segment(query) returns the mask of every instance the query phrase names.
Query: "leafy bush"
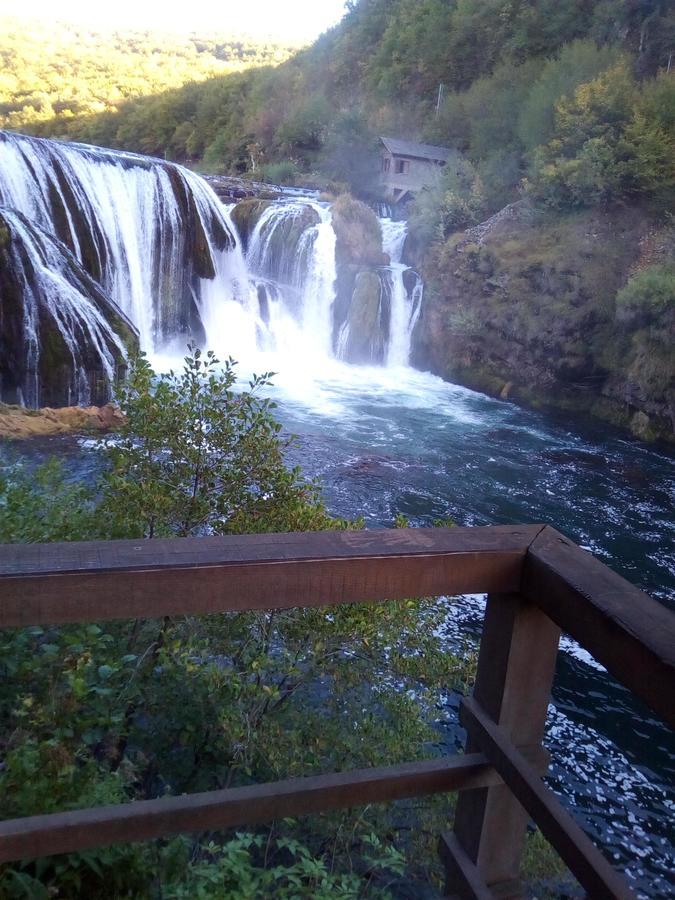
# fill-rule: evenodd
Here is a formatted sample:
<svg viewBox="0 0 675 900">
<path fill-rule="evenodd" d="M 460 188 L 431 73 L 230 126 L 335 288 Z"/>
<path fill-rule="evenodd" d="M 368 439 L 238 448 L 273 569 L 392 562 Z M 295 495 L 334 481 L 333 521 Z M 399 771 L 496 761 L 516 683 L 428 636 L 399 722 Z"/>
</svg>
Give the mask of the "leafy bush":
<svg viewBox="0 0 675 900">
<path fill-rule="evenodd" d="M 594 41 L 585 39 L 563 46 L 558 56 L 547 61 L 538 77 L 532 85 L 519 111 L 517 125 L 519 138 L 524 149 L 530 152 L 549 141 L 554 134 L 556 104 L 563 98 L 571 96 L 580 84 L 590 81 L 604 71 L 621 61 L 623 53 L 616 47 L 598 47 Z"/>
<path fill-rule="evenodd" d="M 675 153 L 675 138 L 672 131 L 672 112 L 667 111 L 675 99 L 675 77 L 665 74 L 657 81 L 640 88 L 635 82 L 626 63 L 619 63 L 589 82 L 579 85 L 572 97 L 561 99 L 556 106 L 554 138 L 535 151 L 531 187 L 534 197 L 546 205 L 557 208 L 587 206 L 619 200 L 633 195 L 658 196 L 662 205 L 675 191 L 675 174 L 672 164 Z"/>
<path fill-rule="evenodd" d="M 270 373 L 254 377 L 247 390 L 235 390 L 236 376 L 232 358 L 221 364 L 210 350 L 205 356 L 196 348 L 185 359 L 183 372 L 156 376 L 142 355 L 135 361 L 118 398 L 126 423 L 108 446 L 112 469 L 105 477 L 104 499 L 99 512 L 110 520 L 111 532 L 120 536 L 155 536 L 268 531 L 311 530 L 339 525 L 325 513 L 317 487 L 304 479 L 298 469 L 286 469 L 283 455 L 289 441 L 280 437 L 281 426 L 273 419 L 274 404 L 258 394 L 270 382 Z"/>
<path fill-rule="evenodd" d="M 202 858 L 188 864 L 185 881 L 164 893 L 167 900 L 234 900 L 263 897 L 316 900 L 358 900 L 368 889 L 368 881 L 378 873 L 397 874 L 404 869 L 404 857 L 393 848 L 385 848 L 374 834 L 365 835 L 363 840 L 369 872 L 366 880 L 354 874 L 336 874 L 331 872 L 324 861 L 313 856 L 306 846 L 295 840 L 281 837 L 271 842 L 264 839 L 262 835 L 239 834 L 223 847 L 210 842 L 204 849 Z M 367 891 L 372 896 L 386 896 L 385 891 Z"/>
<path fill-rule="evenodd" d="M 0 817 L 10 817 L 267 781 L 304 774 L 396 762 L 433 755 L 437 735 L 428 722 L 435 713 L 436 692 L 466 676 L 461 664 L 443 649 L 437 636 L 444 609 L 428 599 L 394 603 L 267 611 L 0 631 Z M 109 445 L 110 468 L 91 489 L 61 486 L 55 464 L 38 471 L 33 489 L 27 473 L 0 482 L 4 540 L 160 535 L 360 527 L 327 516 L 315 486 L 284 465 L 284 447 L 271 402 L 258 397 L 269 376 L 254 378 L 248 390 L 236 391 L 233 361 L 220 366 L 212 354 L 192 350 L 181 372 L 157 377 L 140 357 L 120 398 L 127 425 Z M 278 896 L 373 896 L 400 867 L 400 854 L 368 836 L 386 832 L 388 846 L 398 826 L 386 809 L 370 809 L 366 815 L 347 812 L 321 816 L 310 824 L 281 821 L 246 836 L 210 835 L 211 844 L 174 841 L 107 848 L 0 867 L 0 895 L 11 897 L 213 897 L 234 896 L 236 878 L 244 878 L 254 897 L 267 890 Z M 405 814 L 402 826 L 406 835 L 412 819 L 435 818 L 436 834 L 448 813 L 431 805 Z"/>
<path fill-rule="evenodd" d="M 487 210 L 487 204 L 481 179 L 475 167 L 467 160 L 458 155 L 449 159 L 439 183 L 421 190 L 412 204 L 409 217 L 411 231 L 424 243 L 429 243 L 434 240 L 443 240 L 455 231 L 463 230 L 484 218 Z"/>
<path fill-rule="evenodd" d="M 663 321 L 668 313 L 675 314 L 675 264 L 651 266 L 635 274 L 618 293 L 616 298 L 617 318 L 622 321 L 629 322 L 637 328 Z"/>
<path fill-rule="evenodd" d="M 281 160 L 283 161 L 272 163 L 268 163 L 262 166 L 258 173 L 261 180 L 271 184 L 279 184 L 294 185 L 296 177 L 300 174 L 300 170 L 296 162 L 291 160 Z"/>
<path fill-rule="evenodd" d="M 62 465 L 54 458 L 33 471 L 19 464 L 0 472 L 0 543 L 22 543 L 45 542 L 60 540 L 84 540 L 95 536 L 98 532 L 98 517 L 93 489 L 86 485 L 69 483 Z"/>
</svg>

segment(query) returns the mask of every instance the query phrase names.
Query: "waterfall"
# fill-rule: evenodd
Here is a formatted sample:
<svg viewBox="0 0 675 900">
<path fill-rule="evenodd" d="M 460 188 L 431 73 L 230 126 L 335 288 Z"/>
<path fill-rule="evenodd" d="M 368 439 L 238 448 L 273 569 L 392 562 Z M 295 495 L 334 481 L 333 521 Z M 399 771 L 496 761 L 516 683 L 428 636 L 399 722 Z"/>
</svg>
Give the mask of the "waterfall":
<svg viewBox="0 0 675 900">
<path fill-rule="evenodd" d="M 406 366 L 409 361 L 411 338 L 421 308 L 423 284 L 418 274 L 401 262 L 407 231 L 407 223 L 394 221 L 389 217 L 380 218 L 383 237 L 383 249 L 390 257 L 390 266 L 383 272 L 383 278 L 387 282 L 390 299 L 390 315 L 389 338 L 385 363 L 389 366 Z M 410 273 L 409 278 L 412 282 L 410 289 L 406 286 L 406 273 Z"/>
<path fill-rule="evenodd" d="M 302 324 L 304 332 L 314 335 L 320 352 L 329 356 L 332 350 L 333 336 L 332 310 L 335 298 L 336 267 L 335 256 L 336 237 L 332 227 L 330 211 L 315 204 L 314 208 L 319 213 L 320 221 L 307 234 L 307 268 L 302 280 Z"/>
<path fill-rule="evenodd" d="M 314 206 L 298 201 L 271 204 L 263 211 L 250 237 L 246 260 L 251 271 L 287 284 L 299 283 L 302 279 L 304 269 L 307 263 L 307 237 L 309 230 L 306 226 L 306 212 Z"/>
<path fill-rule="evenodd" d="M 353 287 L 354 297 L 350 309 L 340 317 L 336 308 L 338 273 L 335 258 L 336 241 L 329 205 L 312 200 L 295 198 L 272 203 L 262 211 L 247 241 L 246 263 L 256 283 L 259 298 L 263 298 L 264 311 L 259 307 L 259 319 L 264 320 L 265 346 L 287 355 L 303 347 L 324 356 L 332 356 L 348 362 L 367 362 L 390 366 L 407 366 L 409 359 L 412 333 L 420 311 L 423 285 L 418 274 L 401 262 L 407 231 L 407 223 L 393 221 L 388 215 L 380 218 L 383 251 L 390 257 L 390 265 L 377 268 L 376 276 L 379 280 L 379 299 L 372 323 L 373 332 L 356 350 L 352 319 L 359 289 L 363 291 L 364 282 L 358 273 Z"/>
<path fill-rule="evenodd" d="M 381 216 L 382 249 L 390 258 L 390 266 L 336 263 L 336 239 L 330 204 L 295 194 L 273 201 L 244 201 L 260 205 L 242 244 L 230 213 L 203 179 L 179 166 L 133 154 L 0 132 L 0 203 L 14 240 L 24 248 L 11 265 L 31 270 L 22 308 L 21 363 L 14 352 L 12 366 L 24 372 L 23 382 L 14 384 L 7 365 L 0 369 L 0 397 L 19 397 L 22 403 L 85 402 L 105 395 L 124 362 L 137 330 L 141 348 L 151 354 L 182 352 L 189 337 L 223 357 L 252 360 L 261 352 L 274 352 L 290 365 L 311 355 L 317 360 L 336 357 L 347 362 L 405 366 L 408 362 L 411 335 L 420 307 L 423 287 L 419 276 L 401 262 L 407 224 Z M 52 356 L 44 351 L 47 330 L 70 357 L 56 387 L 50 394 L 48 364 Z M 4 334 L 0 315 L 0 347 L 9 346 L 14 337 Z"/>
<path fill-rule="evenodd" d="M 259 319 L 265 323 L 263 347 L 288 355 L 304 347 L 319 356 L 332 356 L 333 338 L 333 307 L 335 300 L 336 267 L 335 252 L 336 239 L 328 206 L 309 199 L 284 201 L 272 204 L 263 211 L 248 240 L 246 263 L 256 285 L 259 307 Z"/>
<path fill-rule="evenodd" d="M 0 252 L 0 293 L 2 301 L 0 343 L 0 393 L 4 398 L 29 406 L 60 402 L 83 405 L 108 399 L 110 386 L 125 367 L 126 349 L 121 333 L 133 334 L 133 327 L 112 304 L 64 245 L 14 210 L 0 208 L 0 226 L 2 233 Z"/>
<path fill-rule="evenodd" d="M 243 284 L 228 215 L 204 180 L 178 166 L 130 154 L 0 132 L 0 205 L 13 209 L 63 242 L 88 272 L 138 328 L 142 348 L 152 351 L 179 334 L 197 334 L 205 328 L 200 314 L 208 303 L 201 294 L 216 277 L 223 297 L 240 301 L 249 289 L 245 278 Z"/>
</svg>

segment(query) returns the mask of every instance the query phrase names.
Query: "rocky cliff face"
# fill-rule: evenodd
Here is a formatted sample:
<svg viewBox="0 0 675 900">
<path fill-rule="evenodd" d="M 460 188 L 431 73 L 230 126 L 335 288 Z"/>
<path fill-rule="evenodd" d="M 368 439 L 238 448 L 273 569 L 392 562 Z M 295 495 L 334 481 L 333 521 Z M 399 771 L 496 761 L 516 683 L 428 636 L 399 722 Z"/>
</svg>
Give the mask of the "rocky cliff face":
<svg viewBox="0 0 675 900">
<path fill-rule="evenodd" d="M 524 201 L 507 207 L 481 225 L 455 235 L 428 254 L 424 267 L 427 290 L 424 308 L 414 336 L 412 363 L 453 381 L 523 404 L 587 413 L 626 428 L 640 438 L 675 441 L 675 297 L 662 298 L 649 316 L 625 316 L 617 304 L 617 294 L 635 274 L 673 258 L 675 239 L 671 230 L 657 224 L 644 210 L 636 208 L 585 211 L 555 216 L 537 212 Z"/>
</svg>

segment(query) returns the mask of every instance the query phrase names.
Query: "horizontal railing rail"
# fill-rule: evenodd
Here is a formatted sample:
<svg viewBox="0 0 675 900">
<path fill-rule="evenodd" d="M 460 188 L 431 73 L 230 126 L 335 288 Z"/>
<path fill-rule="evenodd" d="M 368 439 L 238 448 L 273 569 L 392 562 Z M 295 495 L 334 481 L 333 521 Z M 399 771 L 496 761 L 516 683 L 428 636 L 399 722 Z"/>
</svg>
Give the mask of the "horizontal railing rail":
<svg viewBox="0 0 675 900">
<path fill-rule="evenodd" d="M 485 592 L 488 598 L 473 697 L 463 703 L 461 713 L 468 735 L 465 755 L 203 793 L 0 821 L 0 863 L 185 832 L 251 825 L 283 817 L 435 793 L 460 792 L 453 832 L 440 837 L 440 849 L 447 866 L 447 892 L 466 897 L 518 896 L 519 867 L 528 819 L 532 817 L 592 897 L 630 897 L 630 890 L 541 780 L 546 768 L 541 745 L 561 628 L 565 630 L 666 722 L 675 725 L 675 616 L 547 525 L 318 533 L 0 546 L 0 628 L 93 621 L 388 601 L 410 597 Z"/>
</svg>

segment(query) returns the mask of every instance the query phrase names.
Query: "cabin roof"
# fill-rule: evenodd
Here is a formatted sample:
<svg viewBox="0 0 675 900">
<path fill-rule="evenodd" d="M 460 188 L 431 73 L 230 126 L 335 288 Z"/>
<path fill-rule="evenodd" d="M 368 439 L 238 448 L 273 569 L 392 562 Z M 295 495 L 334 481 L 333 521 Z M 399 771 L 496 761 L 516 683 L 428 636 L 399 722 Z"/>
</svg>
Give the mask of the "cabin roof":
<svg viewBox="0 0 675 900">
<path fill-rule="evenodd" d="M 451 150 L 448 148 L 381 136 L 380 139 L 388 151 L 394 155 L 399 155 L 434 160 L 447 161 L 451 154 Z"/>
</svg>

